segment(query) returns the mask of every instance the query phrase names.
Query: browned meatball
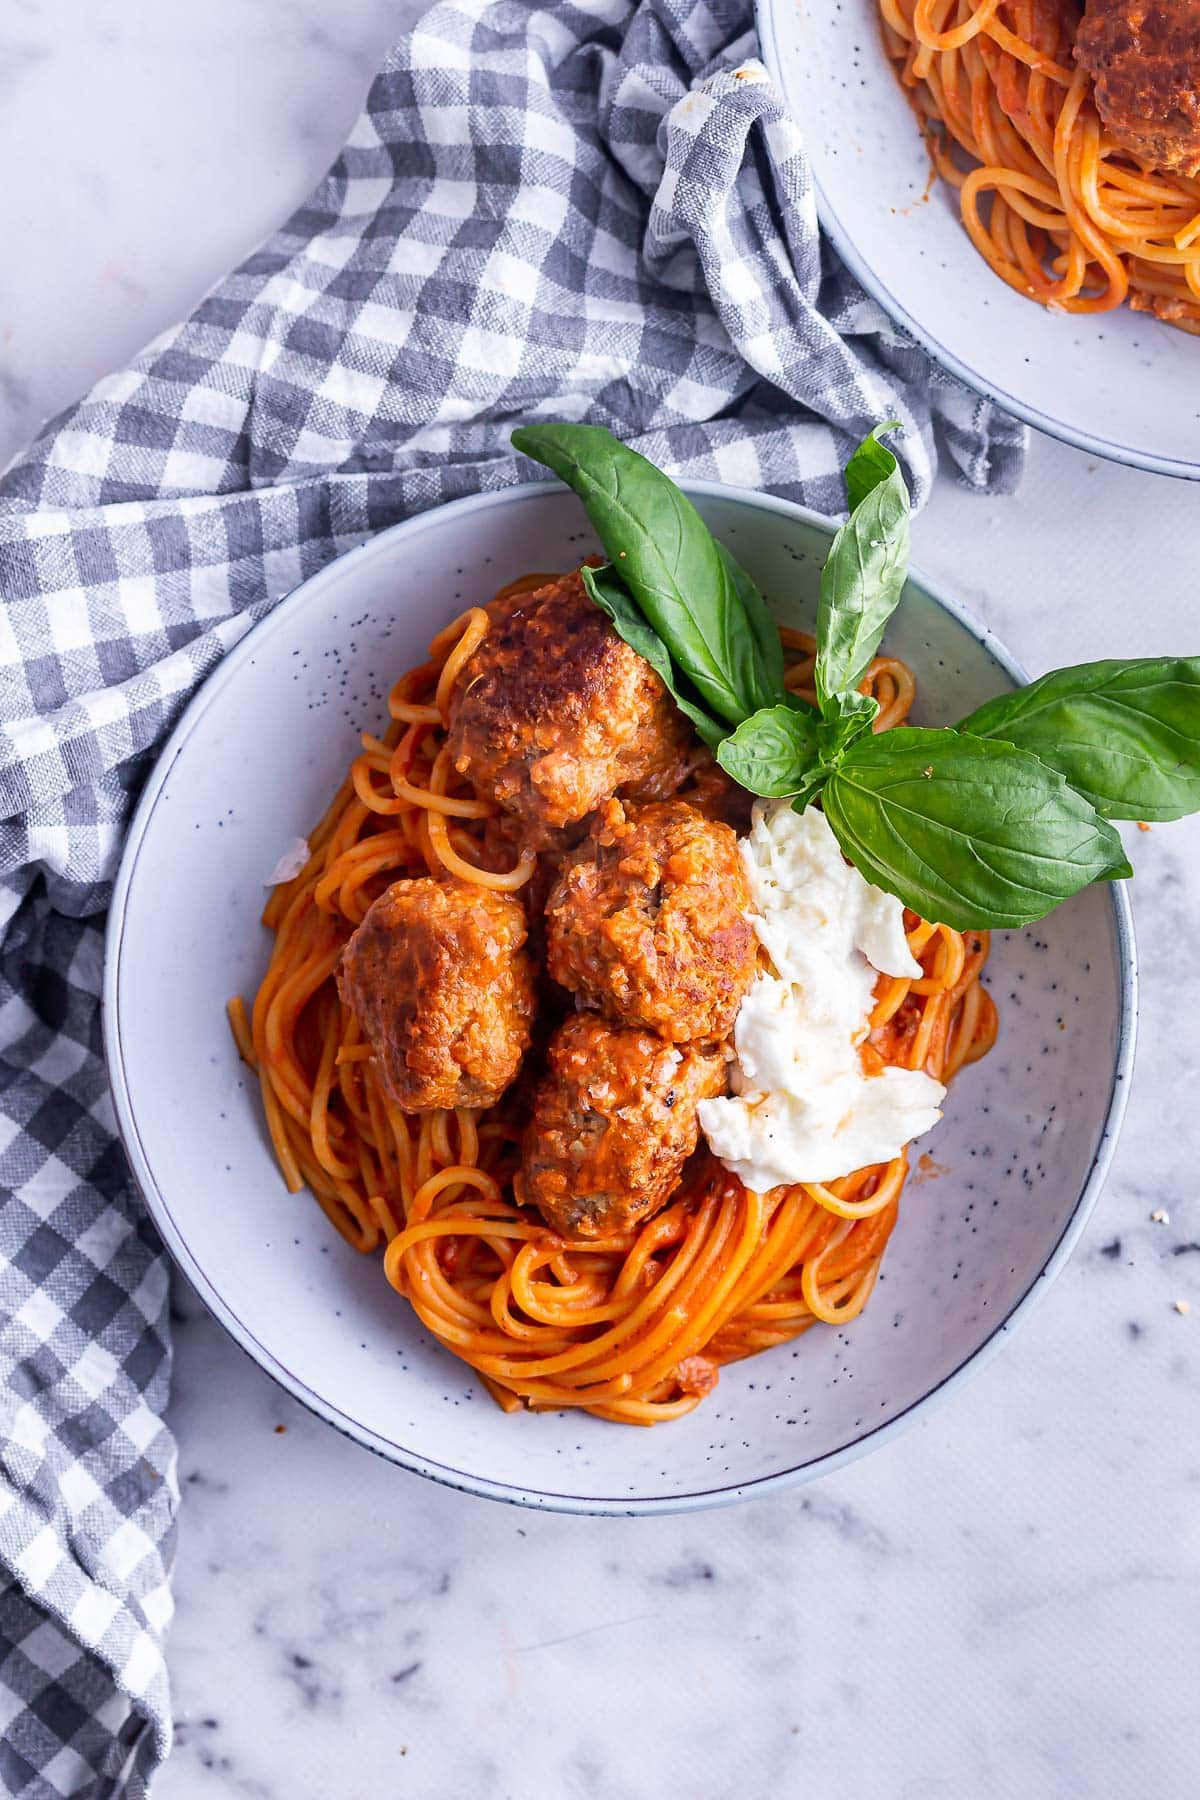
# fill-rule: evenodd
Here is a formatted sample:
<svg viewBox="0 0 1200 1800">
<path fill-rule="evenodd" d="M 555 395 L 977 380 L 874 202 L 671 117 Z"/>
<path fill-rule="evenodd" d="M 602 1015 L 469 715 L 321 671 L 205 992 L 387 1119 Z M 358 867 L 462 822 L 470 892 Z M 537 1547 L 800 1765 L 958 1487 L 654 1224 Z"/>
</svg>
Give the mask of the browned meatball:
<svg viewBox="0 0 1200 1800">
<path fill-rule="evenodd" d="M 722 1047 L 670 1046 L 659 1037 L 641 1031 L 616 1028 L 593 1015 L 579 1014 L 562 1025 L 550 1041 L 547 1072 L 537 1087 L 514 1188 L 519 1203 L 538 1207 L 549 1224 L 566 1237 L 596 1238 L 641 1222 L 667 1204 L 698 1138 L 697 1107 L 700 1101 L 724 1091 L 727 1055 Z"/>
<path fill-rule="evenodd" d="M 616 800 L 603 809 L 587 840 L 567 858 L 546 906 L 549 973 L 586 1002 L 624 1024 L 644 1026 L 672 1042 L 725 1037 L 757 969 L 757 943 L 749 918 L 751 899 L 734 832 L 681 799 L 626 808 Z"/>
<path fill-rule="evenodd" d="M 340 991 L 376 1055 L 383 1085 L 398 1107 L 413 1112 L 456 1107 L 480 1108 L 494 1104 L 515 1077 L 528 1044 L 535 1003 L 533 964 L 525 948 L 526 920 L 518 900 L 468 883 L 423 878 L 397 881 L 369 909 L 344 951 L 339 978 Z"/>
<path fill-rule="evenodd" d="M 1200 175 L 1200 9 L 1195 0 L 1088 0 L 1075 43 L 1075 58 L 1093 77 L 1097 109 L 1110 132 L 1145 165 L 1190 176 Z"/>
<path fill-rule="evenodd" d="M 649 664 L 621 640 L 603 614 L 589 601 L 577 572 L 534 592 L 515 596 L 490 609 L 494 623 L 464 668 L 451 699 L 448 740 L 455 767 L 483 794 L 520 818 L 532 842 L 546 842 L 555 831 L 582 819 L 618 788 L 632 787 L 643 793 L 670 793 L 682 777 L 690 731 Z"/>
</svg>

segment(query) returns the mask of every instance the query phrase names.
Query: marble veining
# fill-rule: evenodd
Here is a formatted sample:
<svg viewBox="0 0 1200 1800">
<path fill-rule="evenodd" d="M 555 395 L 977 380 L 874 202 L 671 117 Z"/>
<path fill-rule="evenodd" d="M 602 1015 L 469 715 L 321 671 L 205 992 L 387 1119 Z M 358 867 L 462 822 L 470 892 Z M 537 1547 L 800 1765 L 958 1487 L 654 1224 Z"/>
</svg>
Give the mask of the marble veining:
<svg viewBox="0 0 1200 1800">
<path fill-rule="evenodd" d="M 1200 1131 L 1192 1090 L 1200 1062 L 1200 953 L 1195 940 L 1200 823 L 1130 833 L 1143 985 L 1140 1046 L 1128 1122 L 1106 1191 L 1073 1263 L 993 1366 L 922 1425 L 833 1479 L 721 1513 L 631 1521 L 530 1514 L 440 1489 L 387 1466 L 309 1417 L 242 1355 L 180 1285 L 175 1404 L 184 1500 L 171 1652 L 179 1741 L 154 1800 L 440 1800 L 469 1793 L 493 1800 L 740 1800 L 767 1792 L 889 1800 L 1097 1800 L 1130 1793 L 1194 1794 L 1200 1647 L 1200 1201 L 1193 1178 Z M 0 22 L 0 140 L 20 178 L 0 185 L 0 460 L 81 387 L 168 322 L 300 197 L 338 146 L 381 48 L 420 10 L 408 0 L 348 0 L 334 11 L 311 0 L 214 0 L 202 9 L 100 0 L 85 10 L 14 0 Z M 970 603 L 1033 671 L 1083 657 L 1195 649 L 1200 493 L 1038 442 L 1019 498 L 983 504 L 945 482 L 915 529 L 914 557 L 932 578 Z"/>
</svg>

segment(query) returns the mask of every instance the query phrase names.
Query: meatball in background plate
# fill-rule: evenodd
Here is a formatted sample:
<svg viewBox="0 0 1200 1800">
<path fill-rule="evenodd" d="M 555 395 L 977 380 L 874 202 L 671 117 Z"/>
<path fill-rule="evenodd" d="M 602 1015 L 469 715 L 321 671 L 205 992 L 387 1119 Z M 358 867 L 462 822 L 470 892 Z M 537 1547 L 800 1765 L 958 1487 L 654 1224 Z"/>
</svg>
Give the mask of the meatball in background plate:
<svg viewBox="0 0 1200 1800">
<path fill-rule="evenodd" d="M 547 1071 L 537 1086 L 514 1187 L 518 1203 L 537 1207 L 550 1225 L 565 1237 L 598 1238 L 640 1223 L 666 1205 L 698 1140 L 698 1102 L 725 1091 L 727 1055 L 723 1047 L 675 1046 L 648 1032 L 615 1027 L 592 1015 L 581 1013 L 561 1026 L 550 1041 Z"/>
<path fill-rule="evenodd" d="M 1146 166 L 1192 177 L 1200 173 L 1200 3 L 1196 0 L 1088 0 L 1075 42 L 1075 59 L 1093 78 L 1097 109 L 1111 134 Z"/>
<path fill-rule="evenodd" d="M 578 571 L 533 592 L 509 596 L 488 608 L 493 625 L 460 673 L 449 707 L 448 741 L 454 766 L 478 791 L 521 819 L 530 842 L 546 842 L 558 831 L 583 819 L 617 790 L 627 788 L 647 795 L 671 793 L 683 777 L 691 741 L 689 729 L 652 668 L 618 636 L 605 616 L 588 598 Z"/>
<path fill-rule="evenodd" d="M 650 1029 L 673 1043 L 726 1037 L 757 968 L 757 941 L 749 919 L 751 898 L 735 835 L 728 825 L 708 818 L 684 800 L 625 807 L 615 800 L 603 809 L 586 840 L 565 861 L 546 907 L 548 968 L 553 978 L 585 1002 L 621 1023 Z"/>
<path fill-rule="evenodd" d="M 397 1106 L 409 1113 L 456 1107 L 482 1108 L 495 1104 L 516 1076 L 528 1045 L 535 1006 L 534 968 L 525 946 L 527 927 L 523 907 L 514 897 L 465 882 L 419 878 L 397 881 L 372 904 L 345 948 L 339 978 L 340 993 L 376 1055 L 382 1085 Z"/>
</svg>

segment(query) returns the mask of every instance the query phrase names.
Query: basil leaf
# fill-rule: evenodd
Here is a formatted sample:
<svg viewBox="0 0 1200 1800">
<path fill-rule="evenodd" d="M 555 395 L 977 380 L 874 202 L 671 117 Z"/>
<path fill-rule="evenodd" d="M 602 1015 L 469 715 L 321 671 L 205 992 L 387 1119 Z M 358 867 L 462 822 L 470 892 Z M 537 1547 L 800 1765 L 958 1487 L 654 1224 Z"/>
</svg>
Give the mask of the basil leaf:
<svg viewBox="0 0 1200 1800">
<path fill-rule="evenodd" d="M 758 796 L 781 797 L 796 795 L 804 788 L 818 756 L 818 716 L 810 709 L 800 711 L 782 704 L 756 712 L 719 745 L 716 755 L 721 767 L 744 788 Z"/>
<path fill-rule="evenodd" d="M 511 434 L 514 447 L 551 468 L 579 495 L 613 565 L 678 670 L 688 679 L 705 709 L 732 724 L 780 698 L 773 661 L 764 651 L 760 624 L 748 617 L 743 596 L 750 581 L 719 548 L 694 507 L 667 476 L 600 426 L 556 424 L 521 428 Z"/>
<path fill-rule="evenodd" d="M 864 876 L 925 917 L 961 930 L 1021 926 L 1041 917 L 1092 881 L 1131 874 L 1118 834 L 1066 781 L 1026 749 L 945 730 L 903 727 L 853 743 L 823 790 L 823 809 L 844 852 Z"/>
<path fill-rule="evenodd" d="M 1200 809 L 1200 658 L 1162 658 L 1127 661 L 1101 661 L 1056 671 L 1019 690 L 985 703 L 958 728 L 981 738 L 1000 739 L 1027 748 L 1060 773 L 1106 817 L 1167 821 Z"/>
<path fill-rule="evenodd" d="M 872 696 L 863 695 L 856 690 L 850 694 L 841 696 L 837 716 L 822 721 L 820 736 L 823 759 L 832 765 L 854 740 L 870 729 L 879 711 L 879 702 Z"/>
<path fill-rule="evenodd" d="M 835 536 L 822 573 L 817 626 L 818 650 L 815 667 L 815 685 L 822 713 L 828 718 L 839 713 L 839 697 L 856 689 L 877 650 L 886 625 L 899 600 L 906 576 L 909 545 L 909 497 L 896 457 L 872 438 L 857 450 L 850 466 L 856 470 L 852 492 L 862 494 L 848 519 Z"/>
<path fill-rule="evenodd" d="M 610 565 L 595 569 L 585 565 L 581 572 L 585 590 L 612 622 L 620 637 L 645 659 L 659 676 L 678 707 L 691 722 L 704 743 L 714 750 L 727 735 L 729 727 L 699 706 L 683 685 L 662 642 L 650 627 Z"/>
<path fill-rule="evenodd" d="M 725 545 L 714 539 L 715 548 L 725 567 L 740 602 L 756 646 L 758 660 L 766 685 L 762 690 L 760 707 L 784 695 L 785 659 L 778 625 L 769 610 L 765 600 L 749 575 Z"/>
<path fill-rule="evenodd" d="M 875 428 L 860 444 L 852 454 L 845 471 L 845 481 L 849 508 L 851 512 L 879 483 L 892 475 L 897 465 L 897 459 L 880 441 L 880 434 L 901 428 L 899 420 L 891 420 Z"/>
</svg>

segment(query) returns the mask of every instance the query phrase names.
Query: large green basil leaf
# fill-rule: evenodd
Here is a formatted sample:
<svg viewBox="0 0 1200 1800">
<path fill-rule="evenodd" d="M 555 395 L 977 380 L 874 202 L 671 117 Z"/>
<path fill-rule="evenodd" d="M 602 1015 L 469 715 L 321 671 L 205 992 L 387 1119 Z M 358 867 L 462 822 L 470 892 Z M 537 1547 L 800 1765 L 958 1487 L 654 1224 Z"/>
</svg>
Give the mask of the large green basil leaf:
<svg viewBox="0 0 1200 1800">
<path fill-rule="evenodd" d="M 856 451 L 847 478 L 850 495 L 859 495 L 849 518 L 836 534 L 822 573 L 817 626 L 816 689 L 821 710 L 829 718 L 841 710 L 839 697 L 856 689 L 878 649 L 885 627 L 899 600 L 906 576 L 909 546 L 909 496 L 897 459 L 872 436 Z"/>
<path fill-rule="evenodd" d="M 748 792 L 767 797 L 793 796 L 805 789 L 818 754 L 819 716 L 809 708 L 802 710 L 783 704 L 756 712 L 723 741 L 717 749 L 717 759 L 723 769 Z"/>
<path fill-rule="evenodd" d="M 769 610 L 765 600 L 750 576 L 724 544 L 714 538 L 714 544 L 730 578 L 756 645 L 761 673 L 766 685 L 763 689 L 763 701 L 784 695 L 785 659 L 778 625 Z"/>
<path fill-rule="evenodd" d="M 728 734 L 729 727 L 698 704 L 673 665 L 665 647 L 641 614 L 628 591 L 608 563 L 598 570 L 585 565 L 581 571 L 585 590 L 612 622 L 620 637 L 648 662 L 659 676 L 678 707 L 690 721 L 705 744 L 714 750 Z"/>
<path fill-rule="evenodd" d="M 751 583 L 731 557 L 722 553 L 694 506 L 666 475 L 599 426 L 552 424 L 521 428 L 511 434 L 514 447 L 552 469 L 579 495 L 618 576 L 704 707 L 731 725 L 781 698 L 775 660 L 766 650 L 761 618 L 746 612 L 745 595 Z"/>
<path fill-rule="evenodd" d="M 1009 744 L 937 729 L 900 728 L 852 743 L 823 790 L 823 808 L 845 854 L 868 880 L 896 896 L 920 915 L 961 930 L 1021 926 L 1038 919 L 1091 882 L 1131 874 L 1118 834 L 1061 776 L 1028 751 Z"/>
<path fill-rule="evenodd" d="M 1128 661 L 1100 661 L 1055 671 L 1023 688 L 985 703 L 958 727 L 980 738 L 998 739 L 1025 747 L 1058 771 L 1106 817 L 1167 821 L 1200 809 L 1200 658 L 1159 658 Z"/>
</svg>

